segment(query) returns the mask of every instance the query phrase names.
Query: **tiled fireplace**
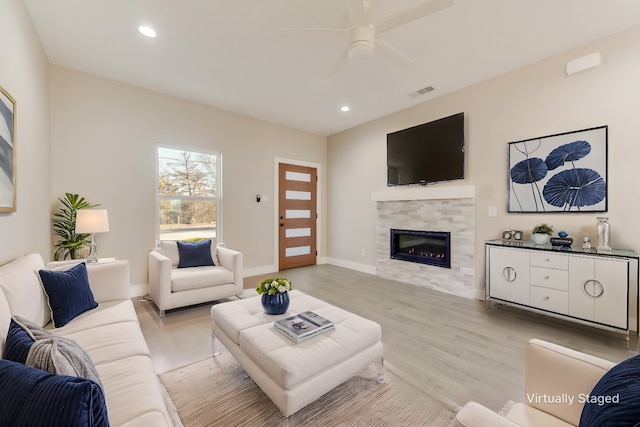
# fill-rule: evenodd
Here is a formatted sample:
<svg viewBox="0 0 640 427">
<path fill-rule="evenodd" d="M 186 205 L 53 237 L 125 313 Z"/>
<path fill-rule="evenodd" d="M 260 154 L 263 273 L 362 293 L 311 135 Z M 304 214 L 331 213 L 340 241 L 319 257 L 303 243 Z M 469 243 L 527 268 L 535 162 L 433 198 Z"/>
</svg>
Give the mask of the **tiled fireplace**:
<svg viewBox="0 0 640 427">
<path fill-rule="evenodd" d="M 381 277 L 430 288 L 473 299 L 474 271 L 474 201 L 473 192 L 463 192 L 462 196 L 443 195 L 439 190 L 433 197 L 428 190 L 406 191 L 399 191 L 397 197 L 404 200 L 393 200 L 393 189 L 372 195 L 373 199 L 377 201 L 376 244 L 376 273 Z M 417 262 L 414 257 L 416 249 L 411 247 L 424 248 L 435 243 L 431 236 L 448 237 L 448 267 L 438 262 Z M 397 242 L 402 256 L 392 256 L 393 246 L 393 235 L 392 230 L 424 232 L 417 235 L 403 238 L 404 242 Z M 428 261 L 437 261 L 440 256 L 434 250 L 426 250 Z"/>
</svg>

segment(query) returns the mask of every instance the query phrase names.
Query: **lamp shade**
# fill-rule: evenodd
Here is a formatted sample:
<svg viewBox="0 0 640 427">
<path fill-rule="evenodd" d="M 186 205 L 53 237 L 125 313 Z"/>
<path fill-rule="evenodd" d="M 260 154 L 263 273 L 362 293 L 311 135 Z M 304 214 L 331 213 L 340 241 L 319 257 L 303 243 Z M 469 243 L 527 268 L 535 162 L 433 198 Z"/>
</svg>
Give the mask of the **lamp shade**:
<svg viewBox="0 0 640 427">
<path fill-rule="evenodd" d="M 107 232 L 109 231 L 109 227 L 107 210 L 103 209 L 79 209 L 76 214 L 76 220 L 75 233 L 82 234 L 86 233 L 89 234 Z"/>
</svg>

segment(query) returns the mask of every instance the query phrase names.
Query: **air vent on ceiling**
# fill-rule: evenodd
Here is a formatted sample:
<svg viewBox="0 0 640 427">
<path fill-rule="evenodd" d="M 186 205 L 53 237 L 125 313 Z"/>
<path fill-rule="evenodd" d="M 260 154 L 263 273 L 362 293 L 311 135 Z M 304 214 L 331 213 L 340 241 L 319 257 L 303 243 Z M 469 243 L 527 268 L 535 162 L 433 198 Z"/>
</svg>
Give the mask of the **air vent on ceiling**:
<svg viewBox="0 0 640 427">
<path fill-rule="evenodd" d="M 411 93 L 410 92 L 410 96 L 414 98 L 435 90 L 433 86 L 426 86 L 426 87 L 419 89 Z"/>
</svg>

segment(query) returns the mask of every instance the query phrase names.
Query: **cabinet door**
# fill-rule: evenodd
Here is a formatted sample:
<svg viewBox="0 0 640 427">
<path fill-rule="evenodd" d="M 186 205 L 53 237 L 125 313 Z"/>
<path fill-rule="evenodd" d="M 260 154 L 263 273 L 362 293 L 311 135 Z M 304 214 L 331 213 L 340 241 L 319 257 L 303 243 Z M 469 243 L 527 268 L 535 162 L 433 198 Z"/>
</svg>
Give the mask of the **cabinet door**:
<svg viewBox="0 0 640 427">
<path fill-rule="evenodd" d="M 628 264 L 626 260 L 575 256 L 570 258 L 569 277 L 569 315 L 583 319 L 625 329 L 627 328 L 628 314 L 627 308 L 628 304 Z"/>
<path fill-rule="evenodd" d="M 595 259 L 595 275 L 597 282 L 594 286 L 597 295 L 594 299 L 594 321 L 617 327 L 626 329 L 628 321 L 628 265 L 627 261 L 608 259 Z"/>
<path fill-rule="evenodd" d="M 489 296 L 491 297 L 522 304 L 529 304 L 529 253 L 523 250 L 493 247 L 491 247 L 489 253 Z"/>
<path fill-rule="evenodd" d="M 569 258 L 569 315 L 585 320 L 594 321 L 595 314 L 594 301 L 593 295 L 595 290 L 595 285 L 593 281 L 595 279 L 594 262 L 593 258 L 581 256 L 573 256 Z"/>
</svg>

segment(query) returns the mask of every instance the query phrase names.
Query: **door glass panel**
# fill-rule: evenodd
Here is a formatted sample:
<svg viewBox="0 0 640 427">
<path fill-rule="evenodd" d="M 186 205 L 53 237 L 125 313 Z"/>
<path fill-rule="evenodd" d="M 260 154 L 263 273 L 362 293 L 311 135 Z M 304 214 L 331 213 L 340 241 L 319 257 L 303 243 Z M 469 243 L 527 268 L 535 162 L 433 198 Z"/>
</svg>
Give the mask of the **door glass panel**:
<svg viewBox="0 0 640 427">
<path fill-rule="evenodd" d="M 291 228 L 285 230 L 285 234 L 286 238 L 299 237 L 306 237 L 311 236 L 311 228 Z"/>
<path fill-rule="evenodd" d="M 286 196 L 285 196 L 287 200 L 311 200 L 311 192 L 303 191 L 297 191 L 287 190 L 286 192 Z"/>
<path fill-rule="evenodd" d="M 285 253 L 286 257 L 305 255 L 311 254 L 310 253 L 310 246 L 303 246 L 299 247 L 293 247 L 287 248 L 285 249 Z"/>
<path fill-rule="evenodd" d="M 310 218 L 311 216 L 311 211 L 309 210 L 286 210 L 285 213 L 287 219 L 304 218 Z"/>
<path fill-rule="evenodd" d="M 285 175 L 285 179 L 287 180 L 294 181 L 311 182 L 311 175 L 308 173 L 303 173 L 290 171 L 286 171 Z"/>
</svg>

